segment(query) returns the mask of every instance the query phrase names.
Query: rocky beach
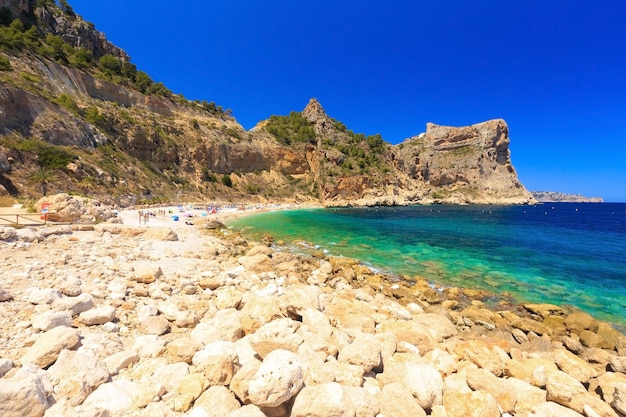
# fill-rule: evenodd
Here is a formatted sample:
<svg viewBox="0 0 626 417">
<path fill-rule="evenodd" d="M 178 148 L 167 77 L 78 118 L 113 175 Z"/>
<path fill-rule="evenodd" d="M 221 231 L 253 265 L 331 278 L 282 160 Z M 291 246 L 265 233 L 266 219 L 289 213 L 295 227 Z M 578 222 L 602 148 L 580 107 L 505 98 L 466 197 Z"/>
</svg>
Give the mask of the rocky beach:
<svg viewBox="0 0 626 417">
<path fill-rule="evenodd" d="M 286 252 L 268 236 L 261 242 L 248 241 L 222 225 L 229 217 L 254 212 L 232 209 L 172 221 L 176 207 L 142 208 L 117 212 L 97 202 L 62 195 L 49 201 L 59 223 L 36 227 L 0 225 L 0 416 L 106 417 L 127 416 L 313 417 L 495 416 L 626 416 L 626 337 L 607 324 L 581 312 L 547 304 L 486 304 L 490 294 L 468 288 L 434 288 L 424 279 L 384 276 L 351 259 Z M 139 211 L 153 212 L 143 222 Z"/>
</svg>

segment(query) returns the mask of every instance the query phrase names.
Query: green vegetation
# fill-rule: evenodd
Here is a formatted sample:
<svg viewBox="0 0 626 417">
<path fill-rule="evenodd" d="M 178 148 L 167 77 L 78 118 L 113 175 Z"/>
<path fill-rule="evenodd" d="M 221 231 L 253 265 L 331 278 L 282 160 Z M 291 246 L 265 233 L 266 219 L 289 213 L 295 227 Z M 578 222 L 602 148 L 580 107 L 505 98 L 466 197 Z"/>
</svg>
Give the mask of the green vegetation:
<svg viewBox="0 0 626 417">
<path fill-rule="evenodd" d="M 74 96 L 68 95 L 70 94 L 63 93 L 53 101 L 63 107 L 67 110 L 75 114 L 78 114 L 78 107 L 73 97 Z"/>
<path fill-rule="evenodd" d="M 50 170 L 44 167 L 41 167 L 40 170 L 35 172 L 29 176 L 29 180 L 34 183 L 40 186 L 43 196 L 47 196 L 47 188 L 48 184 L 56 179 L 56 175 Z"/>
<path fill-rule="evenodd" d="M 32 152 L 36 153 L 37 155 L 38 162 L 41 168 L 49 170 L 61 169 L 65 169 L 70 162 L 74 161 L 77 157 L 74 153 L 64 147 L 50 144 L 41 140 L 33 139 L 25 139 L 16 142 L 15 149 L 19 151 Z"/>
<path fill-rule="evenodd" d="M 230 188 L 234 187 L 233 186 L 232 180 L 229 174 L 224 174 L 222 177 L 222 183 L 226 186 Z"/>
<path fill-rule="evenodd" d="M 0 55 L 0 71 L 11 71 L 12 69 L 10 61 L 8 58 L 2 55 Z"/>
<path fill-rule="evenodd" d="M 98 108 L 94 107 L 89 107 L 85 110 L 85 114 L 84 116 L 86 121 L 94 125 L 102 128 L 106 127 L 106 118 L 99 112 Z"/>
<path fill-rule="evenodd" d="M 293 111 L 287 116 L 280 116 L 272 115 L 265 127 L 266 131 L 271 134 L 281 143 L 287 145 L 294 143 L 305 143 L 316 144 L 316 138 L 313 124 L 303 117 L 301 113 Z"/>
</svg>

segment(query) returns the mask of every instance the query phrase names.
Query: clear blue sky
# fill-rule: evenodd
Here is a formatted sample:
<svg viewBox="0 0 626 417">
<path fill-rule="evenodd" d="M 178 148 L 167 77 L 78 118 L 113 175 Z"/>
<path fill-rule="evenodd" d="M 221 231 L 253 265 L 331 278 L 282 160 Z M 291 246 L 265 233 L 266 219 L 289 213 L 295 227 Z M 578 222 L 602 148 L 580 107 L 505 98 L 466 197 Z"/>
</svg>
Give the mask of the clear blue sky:
<svg viewBox="0 0 626 417">
<path fill-rule="evenodd" d="M 522 183 L 530 190 L 550 190 L 604 197 L 606 201 L 626 201 L 626 1 L 620 0 L 457 0 L 316 0 L 264 0 L 186 1 L 70 0 L 71 7 L 130 55 L 137 67 L 176 92 L 190 99 L 207 100 L 231 109 L 237 120 L 247 129 L 273 114 L 286 115 L 292 110 L 301 111 L 311 97 L 317 97 L 330 116 L 345 123 L 350 130 L 367 134 L 380 133 L 386 141 L 396 144 L 425 130 L 426 122 L 448 125 L 467 125 L 495 118 L 505 118 L 510 128 L 512 159 Z"/>
</svg>

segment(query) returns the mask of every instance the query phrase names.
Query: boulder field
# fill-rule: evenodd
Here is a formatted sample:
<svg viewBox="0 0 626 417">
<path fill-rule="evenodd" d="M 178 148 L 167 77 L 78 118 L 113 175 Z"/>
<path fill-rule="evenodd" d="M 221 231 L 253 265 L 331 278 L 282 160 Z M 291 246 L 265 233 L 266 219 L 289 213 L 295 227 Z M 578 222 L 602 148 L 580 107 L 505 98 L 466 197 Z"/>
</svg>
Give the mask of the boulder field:
<svg viewBox="0 0 626 417">
<path fill-rule="evenodd" d="M 3 417 L 113 417 L 122 416 L 257 417 L 351 417 L 568 416 L 626 416 L 626 337 L 609 325 L 581 312 L 545 304 L 486 304 L 481 292 L 456 288 L 436 289 L 423 280 L 383 276 L 351 259 L 292 253 L 266 243 L 248 241 L 228 229 L 218 230 L 180 222 L 170 227 L 102 222 L 31 229 L 0 227 L 0 412 Z"/>
</svg>

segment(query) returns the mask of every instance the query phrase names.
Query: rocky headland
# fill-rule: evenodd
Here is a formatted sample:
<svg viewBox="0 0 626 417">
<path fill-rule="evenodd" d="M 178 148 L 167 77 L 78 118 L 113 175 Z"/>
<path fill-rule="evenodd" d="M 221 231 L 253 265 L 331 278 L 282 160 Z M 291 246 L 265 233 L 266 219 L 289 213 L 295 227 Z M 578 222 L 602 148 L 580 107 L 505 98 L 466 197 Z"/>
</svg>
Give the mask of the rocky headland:
<svg viewBox="0 0 626 417">
<path fill-rule="evenodd" d="M 537 201 L 541 203 L 552 202 L 572 202 L 595 203 L 602 203 L 603 199 L 600 197 L 587 197 L 580 194 L 571 194 L 559 192 L 545 191 L 534 191 L 531 192 L 533 196 Z"/>
<path fill-rule="evenodd" d="M 78 223 L 37 228 L 0 226 L 0 252 L 3 264 L 0 283 L 0 416 L 92 417 L 139 416 L 239 417 L 248 416 L 350 417 L 461 416 L 622 416 L 626 414 L 626 337 L 609 325 L 581 312 L 546 304 L 513 305 L 504 301 L 493 306 L 485 302 L 492 294 L 461 288 L 434 288 L 421 278 L 382 276 L 351 259 L 301 255 L 284 251 L 267 237 L 263 242 L 250 242 L 223 226 L 227 212 L 173 222 L 166 208 L 152 208 L 148 221 L 135 210 L 117 213 L 104 205 L 86 204 Z M 71 205 L 74 217 L 80 205 L 67 195 L 54 210 Z"/>
</svg>

